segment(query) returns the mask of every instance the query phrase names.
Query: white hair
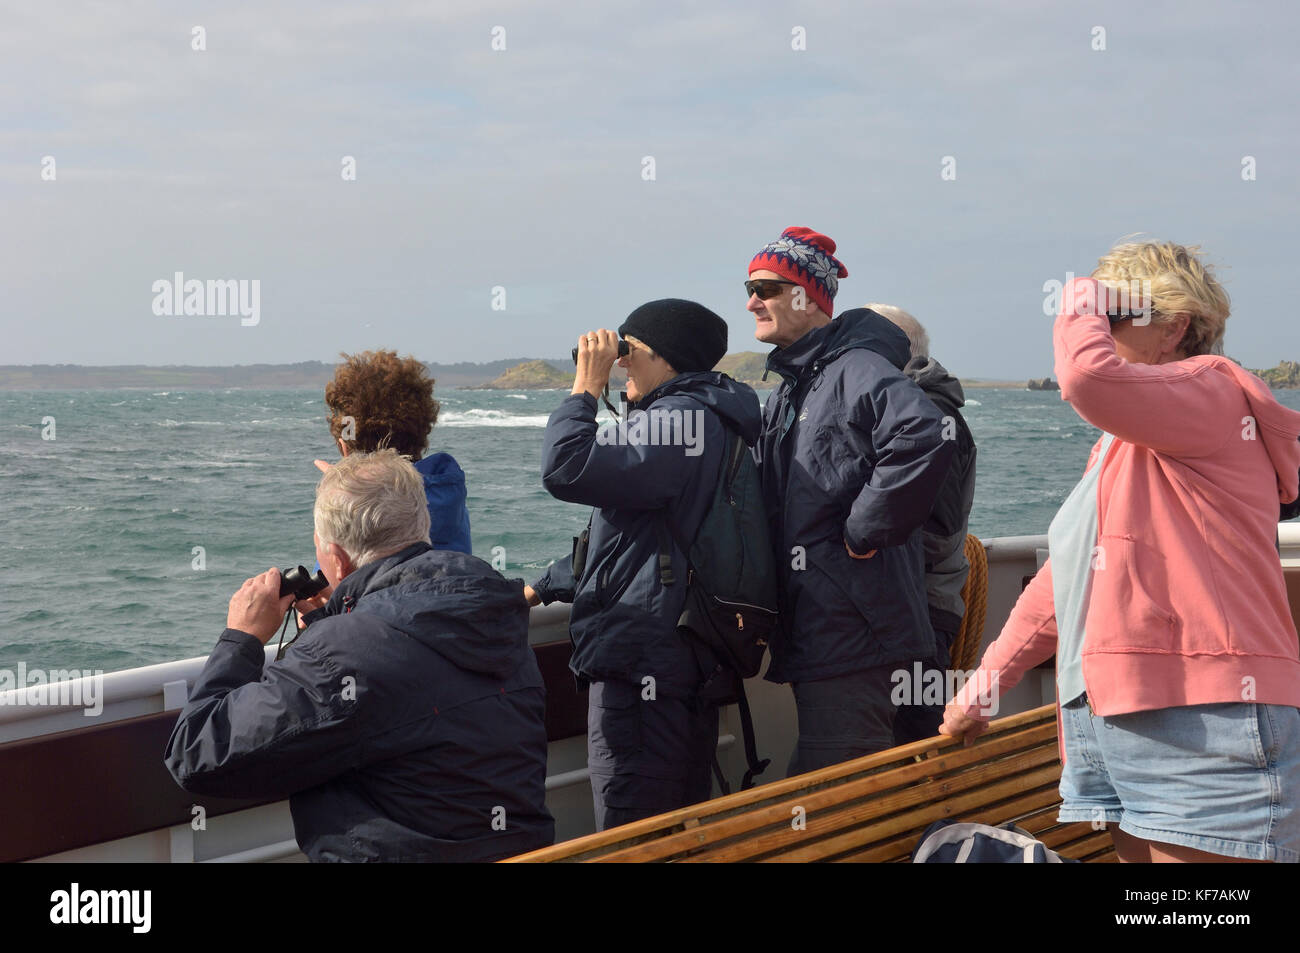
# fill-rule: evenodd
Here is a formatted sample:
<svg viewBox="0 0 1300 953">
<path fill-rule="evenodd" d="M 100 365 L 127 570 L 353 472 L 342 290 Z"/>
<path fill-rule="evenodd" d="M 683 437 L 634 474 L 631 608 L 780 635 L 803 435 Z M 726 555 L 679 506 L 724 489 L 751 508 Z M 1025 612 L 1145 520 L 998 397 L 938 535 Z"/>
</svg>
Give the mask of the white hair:
<svg viewBox="0 0 1300 953">
<path fill-rule="evenodd" d="M 349 454 L 327 471 L 318 484 L 314 512 L 314 526 L 322 548 L 330 543 L 339 545 L 357 567 L 429 539 L 430 517 L 422 478 L 407 458 L 389 448 L 366 454 Z"/>
<path fill-rule="evenodd" d="M 902 329 L 909 339 L 912 358 L 929 358 L 929 337 L 923 326 L 909 313 L 895 306 L 878 303 L 873 303 L 865 306 L 881 315 Z"/>
</svg>

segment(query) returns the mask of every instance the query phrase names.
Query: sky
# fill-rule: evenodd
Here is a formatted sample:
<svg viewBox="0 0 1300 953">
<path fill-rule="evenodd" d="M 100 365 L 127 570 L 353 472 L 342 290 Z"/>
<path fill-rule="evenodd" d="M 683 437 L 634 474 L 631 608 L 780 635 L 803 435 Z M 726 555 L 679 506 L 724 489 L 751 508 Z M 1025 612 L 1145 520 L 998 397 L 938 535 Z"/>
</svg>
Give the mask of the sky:
<svg viewBox="0 0 1300 953">
<path fill-rule="evenodd" d="M 337 359 L 338 353 L 385 347 L 438 363 L 566 354 L 584 330 L 617 327 L 637 305 L 663 296 L 696 299 L 728 319 L 731 351 L 760 350 L 742 286 L 751 257 L 789 225 L 806 225 L 833 237 L 850 275 L 839 283 L 838 312 L 876 300 L 906 308 L 929 329 L 933 355 L 958 376 L 1013 379 L 1052 374 L 1051 318 L 1044 313 L 1045 283 L 1089 272 L 1110 246 L 1131 235 L 1199 246 L 1233 298 L 1225 351 L 1252 368 L 1300 358 L 1300 325 L 1283 275 L 1294 273 L 1300 205 L 1294 40 L 1300 9 L 1292 3 L 1160 2 L 811 2 L 683 3 L 361 2 L 121 3 L 0 3 L 0 364 L 245 364 Z M 168 315 L 157 289 L 180 272 L 186 280 L 243 282 L 245 312 Z"/>
</svg>

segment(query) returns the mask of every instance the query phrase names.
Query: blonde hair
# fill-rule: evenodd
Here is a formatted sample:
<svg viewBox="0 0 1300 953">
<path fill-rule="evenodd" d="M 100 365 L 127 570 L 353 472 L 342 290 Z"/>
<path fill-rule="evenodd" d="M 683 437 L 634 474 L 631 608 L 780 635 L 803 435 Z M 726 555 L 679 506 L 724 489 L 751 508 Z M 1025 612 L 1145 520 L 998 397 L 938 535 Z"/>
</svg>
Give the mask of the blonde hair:
<svg viewBox="0 0 1300 953">
<path fill-rule="evenodd" d="M 1189 323 L 1180 346 L 1184 355 L 1222 354 L 1226 321 L 1230 313 L 1230 297 L 1215 277 L 1211 268 L 1199 259 L 1199 246 L 1183 246 L 1167 242 L 1135 242 L 1118 244 L 1100 259 L 1091 277 L 1111 287 L 1128 286 L 1134 281 L 1149 280 L 1154 322 L 1158 324 L 1170 324 L 1180 313 L 1189 315 Z"/>
<path fill-rule="evenodd" d="M 879 303 L 871 303 L 864 306 L 886 318 L 905 332 L 909 340 L 911 357 L 916 358 L 929 358 L 929 337 L 923 326 L 909 313 L 895 306 Z"/>
<path fill-rule="evenodd" d="M 338 544 L 358 567 L 417 543 L 429 541 L 430 521 L 423 480 L 410 461 L 390 447 L 368 454 L 349 454 L 325 473 L 317 486 L 314 514 L 314 527 L 322 547 L 330 543 Z"/>
</svg>

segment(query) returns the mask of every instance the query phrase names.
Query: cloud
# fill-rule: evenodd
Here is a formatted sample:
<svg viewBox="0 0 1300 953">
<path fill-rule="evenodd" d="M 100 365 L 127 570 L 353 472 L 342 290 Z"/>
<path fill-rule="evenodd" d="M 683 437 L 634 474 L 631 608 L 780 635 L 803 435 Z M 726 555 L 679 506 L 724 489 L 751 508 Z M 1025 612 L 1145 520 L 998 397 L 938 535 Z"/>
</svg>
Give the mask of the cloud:
<svg viewBox="0 0 1300 953">
<path fill-rule="evenodd" d="M 1276 4 L 1245 18 L 1212 3 L 1134 8 L 1113 2 L 1055 6 L 821 3 L 801 8 L 770 2 L 703 9 L 687 3 L 609 5 L 582 0 L 554 9 L 516 1 L 469 8 L 440 3 L 282 3 L 196 10 L 143 2 L 14 8 L 0 42 L 1 82 L 0 187 L 6 210 L 3 263 L 12 361 L 119 363 L 328 359 L 343 346 L 369 346 L 362 327 L 382 324 L 401 350 L 438 349 L 440 360 L 488 360 L 510 352 L 555 353 L 554 342 L 614 321 L 645 299 L 689 291 L 731 320 L 734 335 L 749 327 L 737 284 L 752 250 L 788 224 L 812 224 L 840 241 L 855 299 L 894 298 L 928 322 L 938 349 L 950 341 L 974 376 L 1038 376 L 1051 346 L 1037 314 L 1046 278 L 1088 268 L 1114 239 L 1133 229 L 1208 246 L 1231 264 L 1234 300 L 1269 319 L 1241 322 L 1243 360 L 1300 355 L 1300 329 L 1276 321 L 1288 304 L 1271 274 L 1299 203 L 1286 170 L 1297 145 L 1289 94 L 1299 77 L 1285 37 L 1296 12 Z M 198 277 L 260 278 L 267 303 L 258 329 L 161 325 L 148 311 L 150 281 L 178 269 Z M 490 288 L 510 289 L 511 311 L 490 312 Z M 1255 154 L 1260 178 L 1242 181 L 1239 161 Z M 40 180 L 44 155 L 57 159 L 57 182 Z M 1092 26 L 1106 26 L 1108 49 L 1091 49 Z M 943 157 L 955 157 L 957 180 L 940 179 Z M 205 27 L 207 50 L 191 49 L 193 27 Z M 345 155 L 356 159 L 356 181 L 340 177 Z M 793 28 L 806 30 L 807 51 L 791 49 Z M 491 49 L 495 26 L 505 27 L 505 51 Z M 643 178 L 644 156 L 654 157 L 655 179 Z"/>
</svg>

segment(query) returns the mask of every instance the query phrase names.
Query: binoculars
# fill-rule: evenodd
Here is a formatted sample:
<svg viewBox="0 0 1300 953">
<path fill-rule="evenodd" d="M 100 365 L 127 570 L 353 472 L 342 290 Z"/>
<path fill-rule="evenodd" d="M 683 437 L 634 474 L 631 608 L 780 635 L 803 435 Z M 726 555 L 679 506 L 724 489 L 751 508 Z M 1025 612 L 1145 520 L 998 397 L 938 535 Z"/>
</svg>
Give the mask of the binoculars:
<svg viewBox="0 0 1300 953">
<path fill-rule="evenodd" d="M 626 357 L 630 352 L 630 348 L 626 340 L 620 339 L 618 342 L 618 357 Z M 572 349 L 572 358 L 576 366 L 578 359 L 578 347 Z"/>
<path fill-rule="evenodd" d="M 311 597 L 330 585 L 323 572 L 319 571 L 313 577 L 305 567 L 300 565 L 294 568 L 281 571 L 280 597 L 293 593 L 297 602 Z"/>
</svg>

